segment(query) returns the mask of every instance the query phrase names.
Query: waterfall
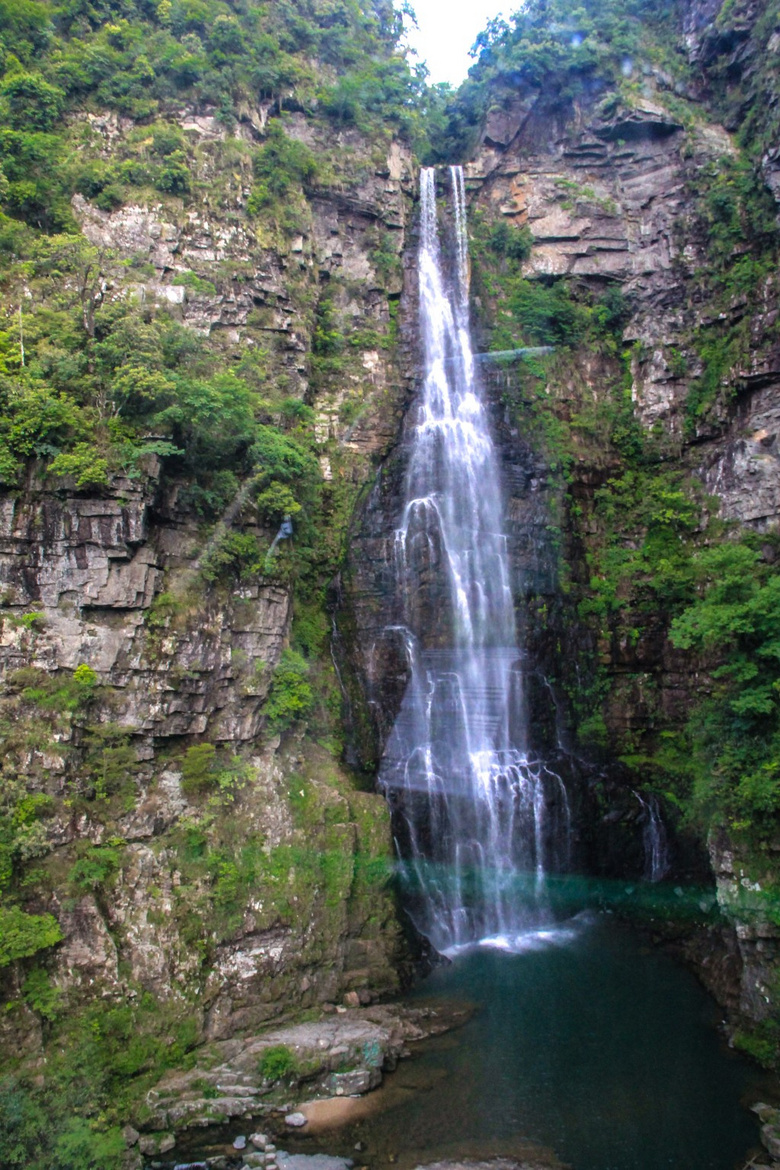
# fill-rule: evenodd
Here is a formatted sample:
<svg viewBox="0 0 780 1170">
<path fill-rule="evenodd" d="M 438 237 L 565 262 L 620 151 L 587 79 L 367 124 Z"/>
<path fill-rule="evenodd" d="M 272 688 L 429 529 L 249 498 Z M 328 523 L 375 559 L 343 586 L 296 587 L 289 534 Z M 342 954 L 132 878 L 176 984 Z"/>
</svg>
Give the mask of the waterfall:
<svg viewBox="0 0 780 1170">
<path fill-rule="evenodd" d="M 644 880 L 655 883 L 663 879 L 668 872 L 670 867 L 667 835 L 656 797 L 652 793 L 645 799 L 637 791 L 633 792 L 641 807 L 642 838 L 645 862 L 643 876 Z"/>
<path fill-rule="evenodd" d="M 395 535 L 395 575 L 404 602 L 403 635 L 409 662 L 409 683 L 383 759 L 379 780 L 391 803 L 413 919 L 438 951 L 449 952 L 491 939 L 496 945 L 514 946 L 522 934 L 549 920 L 544 875 L 567 867 L 570 817 L 565 785 L 530 749 L 523 681 L 523 656 L 518 644 L 499 466 L 471 342 L 468 299 L 469 263 L 465 191 L 462 167 L 451 167 L 449 176 L 452 205 L 452 260 L 445 255 L 439 230 L 434 169 L 423 169 L 420 182 L 419 315 L 425 375 L 414 419 L 403 509 Z"/>
</svg>

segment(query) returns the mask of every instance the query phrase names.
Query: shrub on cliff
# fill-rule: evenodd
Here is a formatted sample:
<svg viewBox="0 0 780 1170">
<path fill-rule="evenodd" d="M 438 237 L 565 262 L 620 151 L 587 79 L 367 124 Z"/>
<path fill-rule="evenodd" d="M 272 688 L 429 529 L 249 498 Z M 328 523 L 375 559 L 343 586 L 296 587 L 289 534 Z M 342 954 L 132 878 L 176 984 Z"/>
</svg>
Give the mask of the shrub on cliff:
<svg viewBox="0 0 780 1170">
<path fill-rule="evenodd" d="M 201 562 L 200 573 L 203 580 L 210 582 L 243 580 L 260 573 L 262 568 L 262 556 L 257 537 L 253 534 L 231 530 L 223 533 L 208 549 Z"/>
<path fill-rule="evenodd" d="M 38 915 L 28 914 L 18 907 L 11 906 L 0 910 L 0 967 L 6 966 L 20 959 L 27 958 L 58 943 L 63 937 L 62 932 L 56 920 L 49 914 Z"/>
<path fill-rule="evenodd" d="M 121 1131 L 117 1126 L 101 1132 L 95 1129 L 87 1120 L 79 1118 L 70 1118 L 54 1141 L 53 1159 L 59 1170 L 119 1170 L 126 1147 Z"/>
<path fill-rule="evenodd" d="M 266 142 L 255 154 L 253 166 L 256 183 L 247 205 L 249 215 L 255 214 L 263 207 L 268 206 L 313 183 L 318 173 L 318 163 L 316 157 L 305 143 L 289 137 L 278 123 L 272 123 Z"/>
<path fill-rule="evenodd" d="M 81 849 L 81 854 L 70 869 L 67 876 L 67 882 L 74 897 L 100 889 L 106 889 L 113 881 L 122 863 L 122 855 L 119 849 L 114 846 L 95 846 L 89 845 Z"/>
<path fill-rule="evenodd" d="M 702 551 L 693 559 L 698 596 L 671 625 L 671 640 L 680 649 L 697 651 L 716 664 L 712 671 L 713 689 L 691 715 L 686 729 L 694 764 L 693 804 L 699 817 L 727 825 L 733 831 L 748 831 L 761 836 L 775 829 L 780 815 L 780 574 L 774 561 L 766 559 L 754 538 L 748 536 L 739 542 L 728 542 Z"/>
<path fill-rule="evenodd" d="M 239 755 L 228 756 L 209 743 L 204 742 L 189 746 L 180 764 L 182 776 L 182 791 L 189 795 L 200 796 L 211 793 L 209 804 L 214 808 L 223 807 L 232 803 L 251 775 L 248 768 Z"/>
<path fill-rule="evenodd" d="M 296 1061 L 294 1055 L 287 1045 L 277 1045 L 264 1050 L 258 1061 L 258 1072 L 262 1079 L 268 1082 L 274 1082 L 294 1074 L 296 1070 Z"/>
<path fill-rule="evenodd" d="M 50 84 L 37 74 L 18 71 L 10 73 L 0 84 L 0 98 L 5 106 L 7 120 L 14 129 L 27 131 L 34 130 L 46 131 L 51 129 L 63 109 L 65 95 L 62 90 Z"/>
<path fill-rule="evenodd" d="M 399 56 L 388 60 L 367 62 L 362 68 L 347 72 L 331 87 L 323 89 L 320 96 L 321 106 L 331 119 L 340 125 L 353 125 L 367 133 L 379 118 L 385 124 L 390 120 L 399 121 L 403 129 L 410 129 L 414 113 L 413 102 L 415 85 L 405 60 Z"/>
<path fill-rule="evenodd" d="M 16 483 L 27 458 L 51 453 L 62 446 L 79 442 L 88 431 L 89 422 L 78 405 L 66 394 L 56 392 L 44 385 L 20 382 L 15 384 L 0 385 L 0 482 L 11 484 Z"/>
<path fill-rule="evenodd" d="M 182 785 L 182 790 L 187 793 L 197 793 L 205 790 L 213 784 L 217 766 L 217 756 L 216 747 L 212 744 L 204 742 L 189 747 L 181 763 Z"/>
<path fill-rule="evenodd" d="M 308 664 L 301 654 L 291 649 L 285 649 L 282 654 L 280 661 L 275 670 L 265 709 L 267 724 L 271 731 L 278 732 L 289 728 L 298 720 L 306 717 L 312 709 L 314 702 L 313 690 L 307 679 L 310 669 Z"/>
<path fill-rule="evenodd" d="M 0 1083 L 0 1164 L 6 1170 L 78 1170 L 120 1170 L 126 1148 L 119 1126 L 100 1128 L 94 1122 L 71 1116 L 64 1102 L 48 1098 L 44 1106 L 22 1084 L 7 1076 Z"/>
</svg>

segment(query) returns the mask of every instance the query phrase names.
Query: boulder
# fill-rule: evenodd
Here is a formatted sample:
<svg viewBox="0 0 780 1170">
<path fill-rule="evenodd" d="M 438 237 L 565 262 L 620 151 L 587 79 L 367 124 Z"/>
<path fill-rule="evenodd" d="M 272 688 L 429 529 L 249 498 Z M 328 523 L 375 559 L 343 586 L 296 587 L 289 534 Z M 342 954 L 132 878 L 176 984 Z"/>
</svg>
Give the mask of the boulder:
<svg viewBox="0 0 780 1170">
<path fill-rule="evenodd" d="M 769 1124 L 764 1124 L 761 1130 L 761 1139 L 762 1143 L 773 1158 L 780 1159 L 780 1126 Z"/>
<path fill-rule="evenodd" d="M 380 1083 L 382 1078 L 381 1070 L 377 1068 L 370 1068 L 361 1067 L 347 1072 L 333 1073 L 329 1079 L 329 1087 L 335 1096 L 347 1096 L 360 1095 L 368 1092 Z"/>
<path fill-rule="evenodd" d="M 349 1170 L 353 1165 L 352 1159 L 347 1159 L 335 1156 L 320 1154 L 307 1155 L 303 1154 L 290 1154 L 280 1151 L 278 1157 L 279 1170 Z"/>
<path fill-rule="evenodd" d="M 284 1116 L 285 1124 L 291 1127 L 295 1128 L 304 1127 L 307 1123 L 307 1119 L 303 1113 L 299 1112 L 294 1112 Z"/>
</svg>

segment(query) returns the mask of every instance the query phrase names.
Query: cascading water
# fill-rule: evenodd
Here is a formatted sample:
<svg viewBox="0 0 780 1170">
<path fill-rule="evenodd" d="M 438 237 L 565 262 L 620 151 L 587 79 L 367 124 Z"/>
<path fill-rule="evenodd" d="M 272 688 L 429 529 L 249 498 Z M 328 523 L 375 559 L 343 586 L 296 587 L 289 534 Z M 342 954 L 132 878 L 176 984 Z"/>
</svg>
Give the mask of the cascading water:
<svg viewBox="0 0 780 1170">
<path fill-rule="evenodd" d="M 470 338 L 468 299 L 469 262 L 464 179 L 460 166 L 450 168 L 454 226 L 453 262 L 448 266 L 440 244 L 434 169 L 422 170 L 419 260 L 419 309 L 425 373 L 406 481 L 405 504 L 395 538 L 396 574 L 405 605 L 403 633 L 410 664 L 410 680 L 383 759 L 380 781 L 394 808 L 399 848 L 409 884 L 411 911 L 418 927 L 439 951 L 449 952 L 487 940 L 512 948 L 526 932 L 549 920 L 544 888 L 545 873 L 565 868 L 569 859 L 569 805 L 564 784 L 530 750 L 523 690 L 523 662 L 518 646 L 497 453 L 491 435 Z"/>
<path fill-rule="evenodd" d="M 645 881 L 656 882 L 660 881 L 666 876 L 670 867 L 668 842 L 664 823 L 659 810 L 657 798 L 651 794 L 645 799 L 639 793 L 633 792 L 641 807 L 642 839 L 645 861 L 643 877 Z"/>
</svg>

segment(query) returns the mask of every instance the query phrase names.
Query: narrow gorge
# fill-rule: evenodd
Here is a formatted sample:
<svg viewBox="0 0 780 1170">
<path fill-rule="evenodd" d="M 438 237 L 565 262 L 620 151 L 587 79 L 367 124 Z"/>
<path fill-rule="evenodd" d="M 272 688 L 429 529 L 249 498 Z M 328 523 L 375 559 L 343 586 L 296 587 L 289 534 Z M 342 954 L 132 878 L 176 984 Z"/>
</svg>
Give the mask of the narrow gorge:
<svg viewBox="0 0 780 1170">
<path fill-rule="evenodd" d="M 780 710 L 780 457 L 778 6 L 766 0 L 586 3 L 538 0 L 480 34 L 468 79 L 458 88 L 429 84 L 403 48 L 405 15 L 388 0 L 0 0 L 0 625 L 0 990 L 0 1165 L 46 1170 L 138 1170 L 187 1164 L 305 1170 L 283 1158 L 323 1152 L 369 1167 L 443 1162 L 633 1170 L 680 1164 L 716 1170 L 780 1164 Z"/>
</svg>

